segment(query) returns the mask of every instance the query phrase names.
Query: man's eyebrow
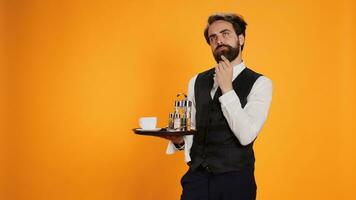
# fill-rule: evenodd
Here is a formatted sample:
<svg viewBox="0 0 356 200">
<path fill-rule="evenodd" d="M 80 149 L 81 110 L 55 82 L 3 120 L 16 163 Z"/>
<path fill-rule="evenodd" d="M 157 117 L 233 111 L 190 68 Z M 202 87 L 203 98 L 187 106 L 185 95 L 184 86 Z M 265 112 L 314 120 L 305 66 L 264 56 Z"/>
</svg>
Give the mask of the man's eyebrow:
<svg viewBox="0 0 356 200">
<path fill-rule="evenodd" d="M 228 29 L 224 29 L 219 32 L 221 33 L 228 31 L 231 31 Z"/>
<path fill-rule="evenodd" d="M 216 34 L 212 34 L 208 36 L 209 38 L 213 36 L 216 36 Z"/>
<path fill-rule="evenodd" d="M 228 29 L 224 29 L 222 30 L 218 33 L 222 33 L 227 31 L 231 32 L 232 31 Z M 217 34 L 212 34 L 207 37 L 210 37 L 215 36 Z"/>
</svg>

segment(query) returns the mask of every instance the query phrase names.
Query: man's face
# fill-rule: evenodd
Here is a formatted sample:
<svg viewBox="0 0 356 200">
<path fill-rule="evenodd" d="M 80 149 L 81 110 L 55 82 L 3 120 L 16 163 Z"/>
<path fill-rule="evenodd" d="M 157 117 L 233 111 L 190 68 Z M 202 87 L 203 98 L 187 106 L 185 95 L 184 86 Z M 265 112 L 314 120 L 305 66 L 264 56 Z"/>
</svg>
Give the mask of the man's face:
<svg viewBox="0 0 356 200">
<path fill-rule="evenodd" d="M 229 22 L 221 20 L 220 20 L 213 22 L 209 27 L 208 31 L 208 35 L 212 52 L 216 61 L 217 62 L 221 61 L 221 55 L 224 55 L 230 62 L 234 60 L 239 54 L 240 50 L 239 38 L 236 34 L 234 30 L 233 25 Z"/>
</svg>

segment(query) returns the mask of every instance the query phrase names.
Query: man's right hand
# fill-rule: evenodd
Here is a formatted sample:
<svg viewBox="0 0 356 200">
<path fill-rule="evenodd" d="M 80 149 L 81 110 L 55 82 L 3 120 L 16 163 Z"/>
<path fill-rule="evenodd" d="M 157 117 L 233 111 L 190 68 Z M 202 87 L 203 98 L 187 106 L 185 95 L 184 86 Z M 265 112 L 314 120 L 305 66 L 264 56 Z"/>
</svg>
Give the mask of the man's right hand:
<svg viewBox="0 0 356 200">
<path fill-rule="evenodd" d="M 171 141 L 172 141 L 172 143 L 176 144 L 180 144 L 184 143 L 184 141 L 183 136 L 159 136 L 162 137 Z"/>
</svg>

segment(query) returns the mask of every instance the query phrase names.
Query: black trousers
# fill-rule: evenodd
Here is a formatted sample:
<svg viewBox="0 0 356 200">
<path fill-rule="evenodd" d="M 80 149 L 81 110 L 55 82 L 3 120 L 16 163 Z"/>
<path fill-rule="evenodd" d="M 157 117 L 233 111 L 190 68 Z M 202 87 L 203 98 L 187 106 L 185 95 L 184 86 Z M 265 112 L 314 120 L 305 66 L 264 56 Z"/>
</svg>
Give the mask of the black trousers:
<svg viewBox="0 0 356 200">
<path fill-rule="evenodd" d="M 184 175 L 181 180 L 181 183 L 183 190 L 181 197 L 181 200 L 256 200 L 256 192 L 257 188 L 254 175 L 254 169 L 246 169 L 239 171 L 228 172 L 219 174 L 214 174 L 210 172 L 202 167 L 201 167 L 194 171 L 190 169 Z"/>
</svg>

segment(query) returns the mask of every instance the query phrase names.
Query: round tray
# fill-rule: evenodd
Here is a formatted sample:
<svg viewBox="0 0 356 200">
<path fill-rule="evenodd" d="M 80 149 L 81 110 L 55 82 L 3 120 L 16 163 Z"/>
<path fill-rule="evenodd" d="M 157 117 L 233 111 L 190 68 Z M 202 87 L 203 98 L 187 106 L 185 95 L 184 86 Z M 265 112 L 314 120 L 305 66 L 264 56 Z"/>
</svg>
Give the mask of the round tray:
<svg viewBox="0 0 356 200">
<path fill-rule="evenodd" d="M 132 130 L 135 132 L 133 133 L 140 135 L 160 136 L 177 136 L 192 135 L 196 133 L 197 132 L 196 130 L 184 131 L 169 131 L 165 128 L 160 129 L 160 130 L 155 131 L 143 130 L 138 129 L 140 128 L 136 128 Z"/>
</svg>

